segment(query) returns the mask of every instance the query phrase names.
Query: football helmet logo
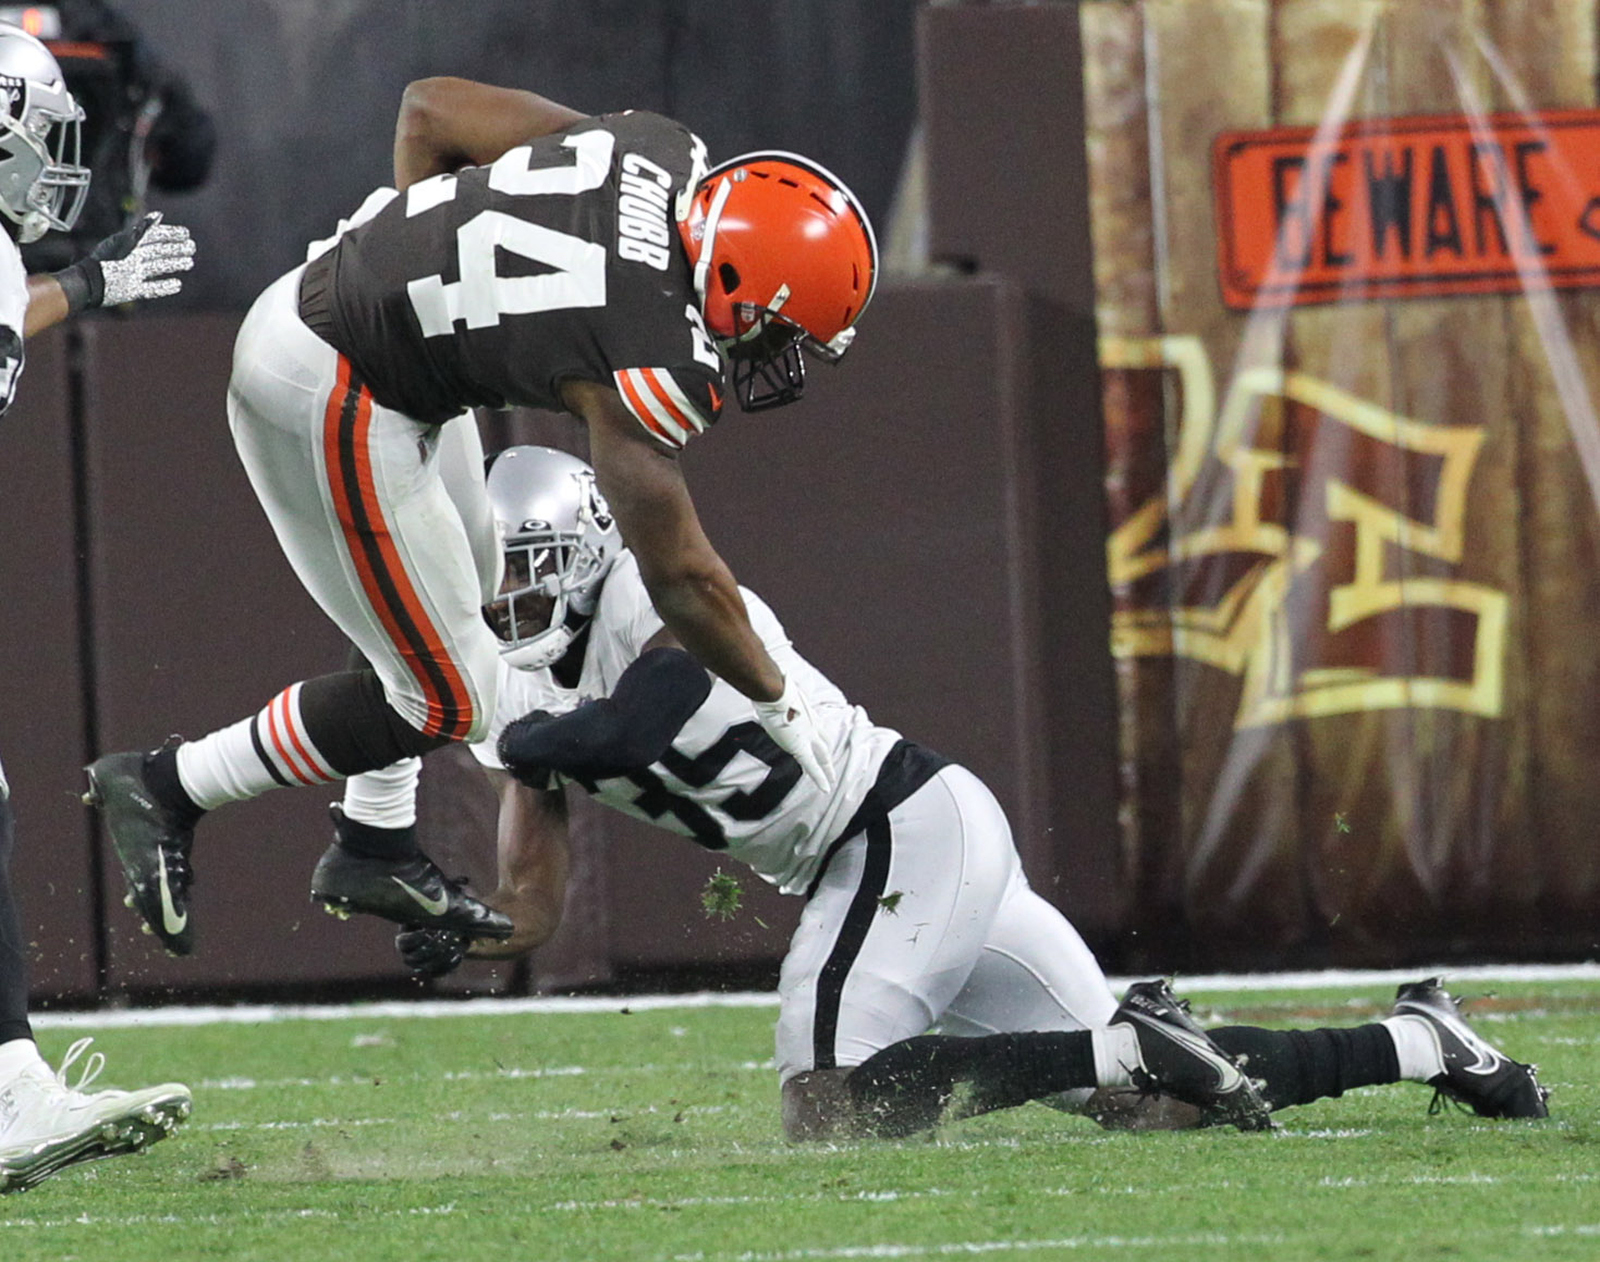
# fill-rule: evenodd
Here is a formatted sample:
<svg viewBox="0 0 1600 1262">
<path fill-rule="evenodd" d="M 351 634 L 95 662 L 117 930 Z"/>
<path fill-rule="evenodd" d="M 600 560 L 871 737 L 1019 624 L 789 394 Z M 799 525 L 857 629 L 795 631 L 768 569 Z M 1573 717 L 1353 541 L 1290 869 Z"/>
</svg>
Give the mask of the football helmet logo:
<svg viewBox="0 0 1600 1262">
<path fill-rule="evenodd" d="M 854 325 L 871 300 L 878 274 L 877 245 L 868 217 L 848 187 L 821 166 L 790 152 L 768 151 L 743 155 L 711 169 L 698 185 L 678 224 L 694 273 L 694 282 L 708 328 L 729 361 L 736 395 L 746 412 L 783 405 L 799 398 L 805 381 L 801 349 L 830 363 L 840 360 L 855 335 Z"/>
<path fill-rule="evenodd" d="M 71 230 L 81 212 L 90 182 L 90 169 L 80 164 L 80 126 L 84 114 L 68 90 L 56 59 L 39 40 L 12 25 L 0 23 L 0 212 L 19 226 L 18 238 L 23 244 L 35 241 L 50 229 Z"/>
<path fill-rule="evenodd" d="M 597 486 L 593 469 L 577 457 L 549 448 L 516 445 L 501 452 L 490 468 L 487 481 L 488 495 L 505 552 L 506 578 L 498 598 L 485 607 L 485 617 L 501 641 L 501 655 L 517 669 L 538 669 L 558 661 L 595 610 L 604 578 L 623 545 L 610 508 Z"/>
</svg>

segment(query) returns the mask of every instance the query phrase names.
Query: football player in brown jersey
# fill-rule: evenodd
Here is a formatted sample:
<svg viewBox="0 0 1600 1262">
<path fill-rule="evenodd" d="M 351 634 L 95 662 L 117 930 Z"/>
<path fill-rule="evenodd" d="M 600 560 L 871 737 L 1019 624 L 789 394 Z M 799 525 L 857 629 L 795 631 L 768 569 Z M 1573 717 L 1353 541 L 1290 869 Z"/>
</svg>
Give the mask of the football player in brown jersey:
<svg viewBox="0 0 1600 1262">
<path fill-rule="evenodd" d="M 382 189 L 253 304 L 238 337 L 227 411 L 243 464 L 297 575 L 371 666 L 292 684 L 255 714 L 192 742 L 104 756 L 90 766 L 87 799 L 101 808 L 127 878 L 130 902 L 171 952 L 193 950 L 188 894 L 193 827 L 206 810 L 286 784 L 321 784 L 397 764 L 448 742 L 481 738 L 495 706 L 497 647 L 478 610 L 498 590 L 500 553 L 486 501 L 471 407 L 523 405 L 567 410 L 585 423 L 594 472 L 663 621 L 694 658 L 751 700 L 763 729 L 821 786 L 831 781 L 828 753 L 803 690 L 780 670 L 754 633 L 732 574 L 704 534 L 676 458 L 680 446 L 715 420 L 728 388 L 750 409 L 790 402 L 804 386 L 802 351 L 835 362 L 847 349 L 876 282 L 877 252 L 866 214 L 840 180 L 795 154 L 756 153 L 710 169 L 701 142 L 679 123 L 642 111 L 587 117 L 532 93 L 444 77 L 411 84 L 399 109 L 394 148 L 395 188 Z M 331 906 L 495 937 L 511 925 L 449 880 L 417 849 L 410 801 L 382 792 L 347 798 L 312 891 Z"/>
</svg>

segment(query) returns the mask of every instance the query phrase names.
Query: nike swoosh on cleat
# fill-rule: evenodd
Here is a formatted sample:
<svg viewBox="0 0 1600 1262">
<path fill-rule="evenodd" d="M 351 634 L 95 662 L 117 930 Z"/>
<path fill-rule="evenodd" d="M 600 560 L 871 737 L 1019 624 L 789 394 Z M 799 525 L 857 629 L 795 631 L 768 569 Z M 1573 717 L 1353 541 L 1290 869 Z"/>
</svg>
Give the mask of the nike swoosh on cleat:
<svg viewBox="0 0 1600 1262">
<path fill-rule="evenodd" d="M 1473 1064 L 1456 1066 L 1461 1071 L 1478 1075 L 1486 1075 L 1497 1071 L 1500 1065 L 1500 1058 L 1491 1050 L 1478 1045 L 1475 1039 L 1463 1038 L 1458 1032 L 1456 1036 L 1475 1058 Z M 1422 1015 L 1426 1010 L 1419 1005 L 1405 1005 L 1408 1011 L 1416 1015 Z"/>
<path fill-rule="evenodd" d="M 448 896 L 433 898 L 427 896 L 397 877 L 391 876 L 391 880 L 421 907 L 431 915 L 436 917 L 441 916 L 448 910 Z"/>
<path fill-rule="evenodd" d="M 169 885 L 164 855 L 160 859 L 158 871 L 159 892 L 162 912 L 163 927 L 168 936 L 175 936 L 182 933 L 187 923 L 187 913 L 179 914 L 174 905 Z"/>
<path fill-rule="evenodd" d="M 1179 1026 L 1161 1022 L 1160 1027 L 1163 1032 L 1184 1044 L 1219 1071 L 1218 1091 L 1223 1094 L 1230 1094 L 1242 1084 L 1244 1075 L 1204 1039 L 1196 1036 Z M 1215 1064 L 1220 1058 L 1222 1065 Z"/>
<path fill-rule="evenodd" d="M 1473 1064 L 1458 1066 L 1462 1071 L 1478 1075 L 1486 1075 L 1495 1072 L 1499 1067 L 1499 1061 L 1494 1054 L 1467 1042 L 1466 1046 L 1472 1051 L 1476 1059 Z"/>
</svg>

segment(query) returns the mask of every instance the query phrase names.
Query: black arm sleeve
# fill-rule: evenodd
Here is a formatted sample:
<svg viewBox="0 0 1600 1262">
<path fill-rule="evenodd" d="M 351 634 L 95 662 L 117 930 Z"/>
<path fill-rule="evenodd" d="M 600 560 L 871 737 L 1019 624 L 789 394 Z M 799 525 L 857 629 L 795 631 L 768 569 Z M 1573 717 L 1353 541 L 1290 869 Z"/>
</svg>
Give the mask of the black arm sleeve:
<svg viewBox="0 0 1600 1262">
<path fill-rule="evenodd" d="M 554 719 L 537 712 L 507 724 L 498 741 L 499 760 L 513 773 L 550 769 L 584 781 L 608 778 L 646 767 L 660 758 L 676 734 L 707 698 L 713 682 L 703 667 L 683 649 L 658 647 L 645 653 L 625 670 L 611 696 L 582 704 L 572 712 Z"/>
</svg>

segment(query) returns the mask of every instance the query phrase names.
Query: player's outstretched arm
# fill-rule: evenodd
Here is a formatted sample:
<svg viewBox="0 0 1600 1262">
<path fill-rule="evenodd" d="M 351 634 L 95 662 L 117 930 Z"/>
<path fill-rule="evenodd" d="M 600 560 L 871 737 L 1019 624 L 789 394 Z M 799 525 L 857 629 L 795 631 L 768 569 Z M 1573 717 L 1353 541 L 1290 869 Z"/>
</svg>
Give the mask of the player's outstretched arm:
<svg viewBox="0 0 1600 1262">
<path fill-rule="evenodd" d="M 706 537 L 675 457 L 646 436 L 615 390 L 592 383 L 568 382 L 563 393 L 564 401 L 588 423 L 591 459 L 600 489 L 616 517 L 622 537 L 637 559 L 642 580 L 658 613 L 683 647 L 705 667 L 754 700 L 771 701 L 782 693 L 785 678 L 750 625 L 747 611 L 731 571 Z"/>
<path fill-rule="evenodd" d="M 31 336 L 82 310 L 177 294 L 181 288 L 181 274 L 193 268 L 195 247 L 187 228 L 163 223 L 160 212 L 149 212 L 133 224 L 102 240 L 86 257 L 57 272 L 28 277 L 28 305 L 23 336 Z"/>
<path fill-rule="evenodd" d="M 402 191 L 418 181 L 470 165 L 489 164 L 510 149 L 537 137 L 563 130 L 587 116 L 527 91 L 503 88 L 454 77 L 434 77 L 414 81 L 406 87 L 397 118 L 393 157 L 396 188 Z"/>
<path fill-rule="evenodd" d="M 588 423 L 591 459 L 600 488 L 616 516 L 622 536 L 638 560 L 640 573 L 657 612 L 685 649 L 704 666 L 754 701 L 759 721 L 772 739 L 799 762 L 810 779 L 825 792 L 834 788 L 834 774 L 830 746 L 802 691 L 792 679 L 786 679 L 753 629 L 733 575 L 705 535 L 675 457 L 646 436 L 615 390 L 589 382 L 568 382 L 562 400 Z"/>
</svg>

